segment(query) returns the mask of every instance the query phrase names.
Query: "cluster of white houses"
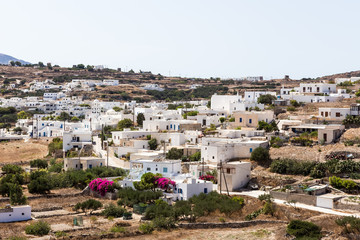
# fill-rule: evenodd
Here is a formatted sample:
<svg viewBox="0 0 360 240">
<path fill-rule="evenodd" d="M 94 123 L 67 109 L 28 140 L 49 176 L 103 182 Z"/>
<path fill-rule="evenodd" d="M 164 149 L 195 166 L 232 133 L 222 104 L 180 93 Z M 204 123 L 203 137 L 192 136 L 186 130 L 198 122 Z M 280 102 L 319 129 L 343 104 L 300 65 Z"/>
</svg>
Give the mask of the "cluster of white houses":
<svg viewBox="0 0 360 240">
<path fill-rule="evenodd" d="M 290 89 L 282 88 L 280 93 L 265 91 L 246 91 L 243 96 L 237 95 L 213 95 L 211 99 L 211 108 L 206 107 L 208 101 L 192 101 L 193 107 L 174 110 L 167 109 L 168 104 L 161 102 L 155 102 L 138 104 L 134 101 L 125 102 L 84 101 L 78 97 L 66 97 L 63 91 L 56 93 L 46 93 L 42 99 L 37 97 L 0 99 L 2 106 L 12 106 L 18 109 L 39 110 L 45 113 L 35 115 L 29 119 L 19 119 L 17 125 L 27 137 L 37 138 L 50 137 L 62 137 L 64 157 L 69 151 L 78 152 L 78 157 L 65 158 L 64 165 L 65 170 L 74 169 L 86 169 L 98 166 L 106 166 L 129 169 L 129 174 L 122 182 L 123 187 L 133 187 L 133 183 L 141 179 L 142 174 L 149 172 L 161 174 L 172 179 L 176 184 L 170 193 L 165 193 L 168 200 L 187 200 L 193 195 L 222 189 L 232 191 L 245 187 L 249 183 L 251 172 L 251 163 L 246 160 L 257 147 L 268 148 L 270 136 L 263 130 L 257 130 L 260 121 L 267 123 L 275 121 L 281 135 L 295 135 L 304 132 L 317 131 L 319 140 L 329 143 L 336 141 L 344 131 L 344 127 L 336 121 L 344 120 L 347 115 L 360 115 L 360 105 L 352 105 L 347 108 L 320 108 L 317 118 L 321 122 L 325 119 L 333 124 L 310 124 L 299 119 L 277 120 L 272 110 L 265 110 L 265 105 L 258 102 L 260 95 L 270 94 L 276 98 L 275 102 L 295 100 L 299 102 L 331 102 L 352 97 L 345 91 L 337 88 L 335 84 L 318 83 L 308 84 L 301 83 L 299 87 Z M 113 132 L 105 140 L 100 138 L 99 134 L 105 126 L 116 128 L 119 121 L 126 119 L 135 120 L 140 113 L 145 116 L 142 126 Z M 198 152 L 202 153 L 200 161 L 189 163 L 188 171 L 183 172 L 182 161 L 166 159 L 164 154 L 172 148 L 182 149 L 184 156 L 188 157 Z M 74 80 L 65 87 L 91 88 L 100 85 L 119 85 L 117 80 Z M 217 184 L 198 178 L 211 170 L 217 170 L 217 179 L 224 179 Z M 55 118 L 65 111 L 71 116 L 80 118 L 79 122 L 59 121 Z M 81 157 L 81 150 L 88 148 L 97 157 Z M 52 83 L 34 83 L 32 89 L 37 89 Z M 154 138 L 159 145 L 154 149 L 148 142 Z M 184 112 L 197 112 L 191 116 L 184 117 Z M 160 86 L 152 85 L 147 89 L 155 89 Z M 234 121 L 224 123 L 224 117 Z M 13 212 L 18 211 L 12 207 Z"/>
</svg>

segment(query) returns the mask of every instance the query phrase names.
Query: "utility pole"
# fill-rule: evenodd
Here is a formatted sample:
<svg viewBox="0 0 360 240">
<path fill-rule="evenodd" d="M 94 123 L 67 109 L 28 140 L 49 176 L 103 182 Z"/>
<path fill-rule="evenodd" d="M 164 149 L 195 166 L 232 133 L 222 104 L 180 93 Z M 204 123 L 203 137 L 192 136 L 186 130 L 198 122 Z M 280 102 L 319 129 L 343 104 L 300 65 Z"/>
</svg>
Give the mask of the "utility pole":
<svg viewBox="0 0 360 240">
<path fill-rule="evenodd" d="M 134 108 L 135 110 L 135 104 L 133 107 L 133 125 L 135 128 L 135 113 Z"/>
<path fill-rule="evenodd" d="M 204 174 L 204 156 L 202 159 L 202 172 L 201 176 L 205 175 Z"/>
<path fill-rule="evenodd" d="M 107 139 L 107 169 L 109 166 L 108 167 L 109 162 L 109 143 Z"/>
</svg>

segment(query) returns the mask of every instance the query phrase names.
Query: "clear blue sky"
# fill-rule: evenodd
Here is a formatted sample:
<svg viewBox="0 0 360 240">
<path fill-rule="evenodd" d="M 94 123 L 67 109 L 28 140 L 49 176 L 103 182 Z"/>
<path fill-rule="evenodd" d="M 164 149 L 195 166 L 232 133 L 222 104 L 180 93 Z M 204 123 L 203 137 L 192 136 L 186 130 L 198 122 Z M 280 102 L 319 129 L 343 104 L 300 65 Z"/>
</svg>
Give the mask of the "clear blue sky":
<svg viewBox="0 0 360 240">
<path fill-rule="evenodd" d="M 167 75 L 178 75 L 190 77 L 234 77 L 249 76 L 282 77 L 288 73 L 292 78 L 313 77 L 360 69 L 360 45 L 359 36 L 360 19 L 359 14 L 360 0 L 337 1 L 329 0 L 183 0 L 101 0 L 18 0 L 0 2 L 0 52 L 32 62 L 42 61 L 67 66 L 79 63 L 98 65 L 102 64 L 112 68 L 120 67 L 124 69 L 146 70 Z"/>
</svg>

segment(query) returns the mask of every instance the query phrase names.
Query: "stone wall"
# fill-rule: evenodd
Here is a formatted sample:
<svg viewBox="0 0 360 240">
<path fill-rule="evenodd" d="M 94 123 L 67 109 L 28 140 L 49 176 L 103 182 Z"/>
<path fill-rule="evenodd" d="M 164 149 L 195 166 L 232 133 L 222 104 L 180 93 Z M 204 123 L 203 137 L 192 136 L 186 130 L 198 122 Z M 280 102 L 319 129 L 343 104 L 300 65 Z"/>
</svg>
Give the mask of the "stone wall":
<svg viewBox="0 0 360 240">
<path fill-rule="evenodd" d="M 294 193 L 284 192 L 270 191 L 270 195 L 274 198 L 276 199 L 280 199 L 286 201 L 295 201 L 298 203 L 302 203 L 304 204 L 316 206 L 316 196 L 309 195 L 305 194 Z"/>
<path fill-rule="evenodd" d="M 253 221 L 231 222 L 219 223 L 182 223 L 178 224 L 179 229 L 180 228 L 191 229 L 200 229 L 219 228 L 241 228 L 248 227 L 256 225 L 264 224 L 283 223 L 288 223 L 284 221 L 268 220 L 255 220 Z"/>
<path fill-rule="evenodd" d="M 360 211 L 360 205 L 358 204 L 351 203 L 347 204 L 339 202 L 334 202 L 333 208 L 335 209 L 352 210 Z"/>
</svg>

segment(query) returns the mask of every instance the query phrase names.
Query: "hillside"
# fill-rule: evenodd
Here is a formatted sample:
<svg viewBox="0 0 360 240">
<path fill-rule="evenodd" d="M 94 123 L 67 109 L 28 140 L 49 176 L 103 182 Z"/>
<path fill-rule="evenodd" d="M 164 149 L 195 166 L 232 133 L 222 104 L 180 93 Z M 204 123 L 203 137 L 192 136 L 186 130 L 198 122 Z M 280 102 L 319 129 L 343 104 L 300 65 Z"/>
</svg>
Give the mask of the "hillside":
<svg viewBox="0 0 360 240">
<path fill-rule="evenodd" d="M 4 54 L 0 53 L 0 64 L 7 64 L 11 61 L 15 61 L 13 62 L 18 61 L 22 63 L 20 64 L 32 64 L 23 60 L 18 59 L 14 57 Z"/>
<path fill-rule="evenodd" d="M 324 76 L 319 79 L 323 80 L 334 80 L 336 78 L 345 78 L 356 77 L 360 77 L 360 71 L 358 70 L 359 71 L 354 71 L 342 73 L 333 74 L 333 75 Z"/>
</svg>

